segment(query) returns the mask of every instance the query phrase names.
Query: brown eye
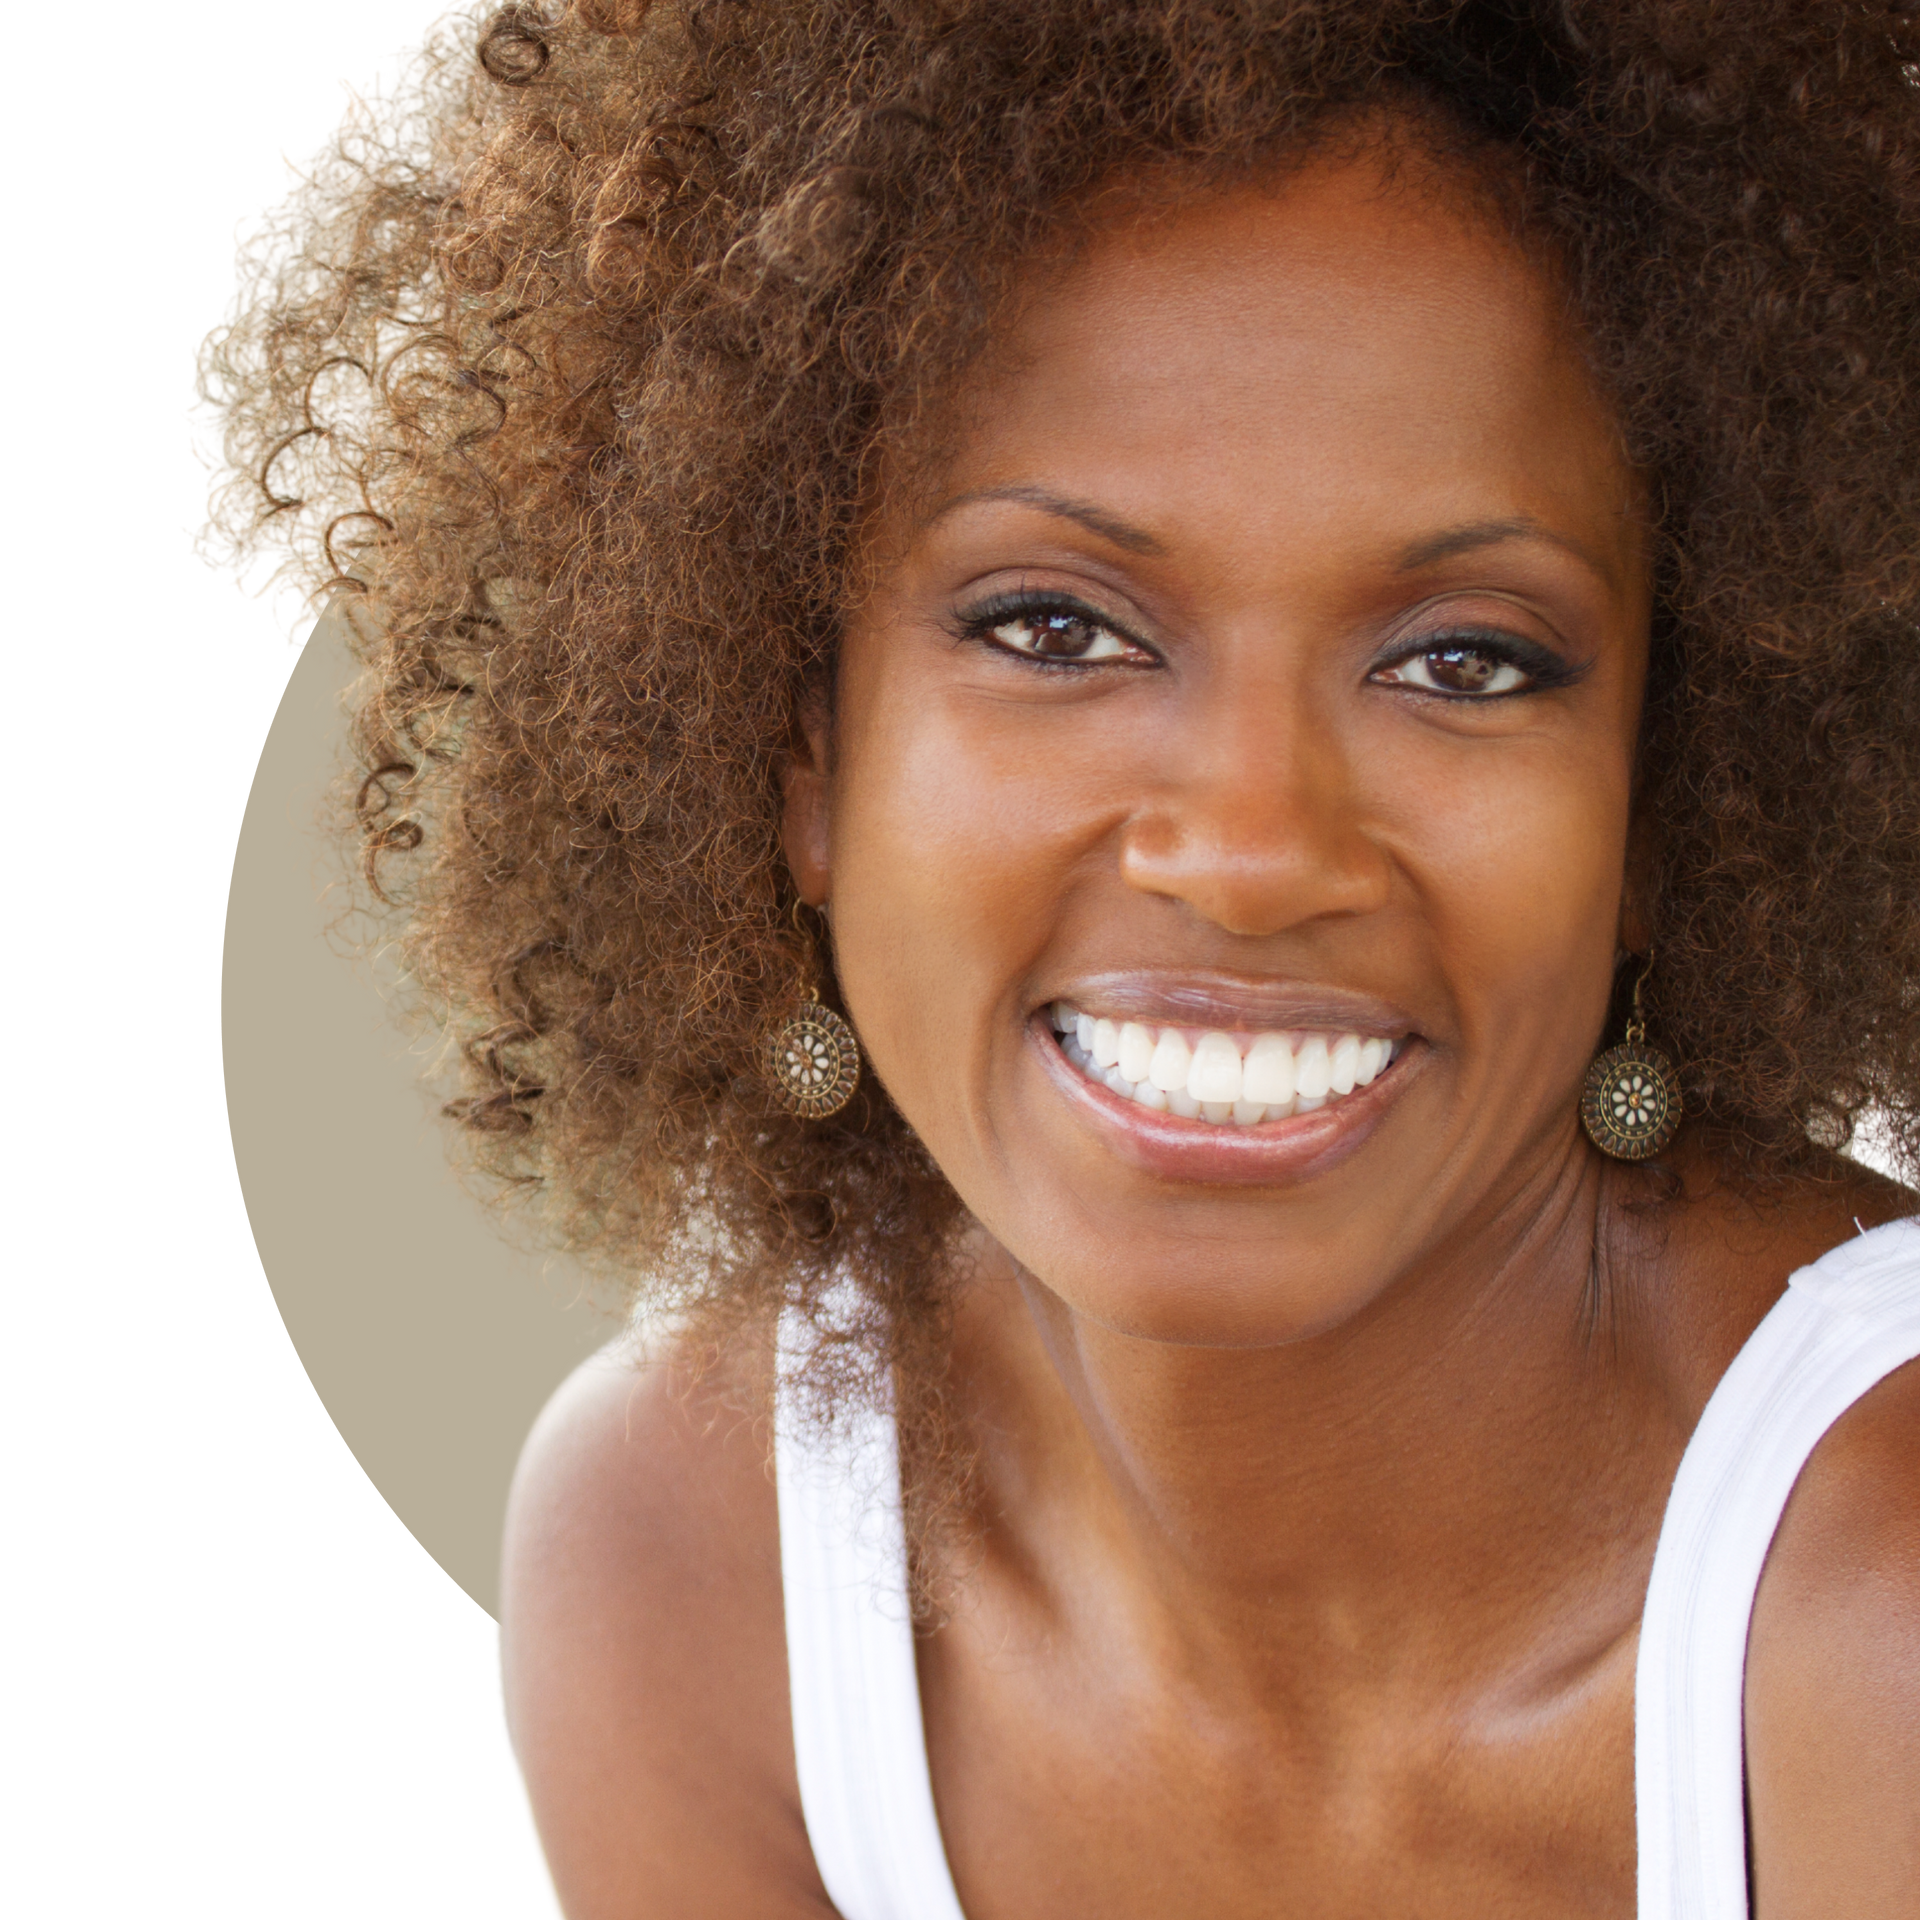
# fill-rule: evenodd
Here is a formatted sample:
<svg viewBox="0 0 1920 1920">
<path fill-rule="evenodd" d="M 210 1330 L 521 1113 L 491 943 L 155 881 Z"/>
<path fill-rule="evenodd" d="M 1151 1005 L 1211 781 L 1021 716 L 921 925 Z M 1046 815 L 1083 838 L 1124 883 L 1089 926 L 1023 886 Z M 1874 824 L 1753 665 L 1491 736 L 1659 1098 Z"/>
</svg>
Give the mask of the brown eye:
<svg viewBox="0 0 1920 1920">
<path fill-rule="evenodd" d="M 1520 690 L 1530 684 L 1532 677 L 1516 664 L 1485 648 L 1449 643 L 1403 659 L 1373 676 L 1378 680 L 1457 697 L 1495 696 Z"/>
<path fill-rule="evenodd" d="M 1135 650 L 1112 630 L 1076 612 L 1060 611 L 1031 613 L 995 623 L 989 630 L 992 639 L 1007 649 L 1033 658 L 1080 663 L 1128 658 Z"/>
</svg>

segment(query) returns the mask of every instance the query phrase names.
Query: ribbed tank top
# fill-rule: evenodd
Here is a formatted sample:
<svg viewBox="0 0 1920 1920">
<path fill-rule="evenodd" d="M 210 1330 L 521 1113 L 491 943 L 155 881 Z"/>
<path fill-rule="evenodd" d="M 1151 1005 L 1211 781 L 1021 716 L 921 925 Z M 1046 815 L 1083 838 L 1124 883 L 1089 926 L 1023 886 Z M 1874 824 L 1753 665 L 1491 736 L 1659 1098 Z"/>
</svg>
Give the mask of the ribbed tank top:
<svg viewBox="0 0 1920 1920">
<path fill-rule="evenodd" d="M 1748 1623 L 1767 1551 L 1794 1483 L 1820 1437 L 1863 1393 L 1920 1352 L 1920 1222 L 1902 1221 L 1859 1235 L 1798 1272 L 1720 1380 L 1685 1450 L 1666 1508 L 1643 1614 L 1634 1693 L 1639 1920 L 1748 1920 L 1742 1706 Z M 909 1605 L 894 1420 L 883 1408 L 852 1416 L 825 1433 L 804 1423 L 783 1384 L 776 1419 L 779 1524 L 795 1751 L 805 1824 L 822 1880 L 842 1920 L 964 1920 L 941 1839 L 928 1770 Z"/>
</svg>

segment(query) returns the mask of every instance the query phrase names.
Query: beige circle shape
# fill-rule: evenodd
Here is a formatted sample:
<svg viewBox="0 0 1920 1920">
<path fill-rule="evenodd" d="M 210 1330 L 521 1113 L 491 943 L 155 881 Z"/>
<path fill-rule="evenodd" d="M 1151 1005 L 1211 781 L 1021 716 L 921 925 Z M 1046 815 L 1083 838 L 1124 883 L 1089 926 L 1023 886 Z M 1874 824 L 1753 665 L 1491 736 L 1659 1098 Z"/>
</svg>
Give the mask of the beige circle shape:
<svg viewBox="0 0 1920 1920">
<path fill-rule="evenodd" d="M 222 989 L 225 1080 L 237 1167 L 258 1251 L 281 1315 L 314 1387 L 357 1460 L 409 1530 L 468 1594 L 495 1615 L 505 1494 L 521 1444 L 540 1406 L 573 1366 L 618 1330 L 576 1273 L 509 1245 L 451 1169 L 436 1101 L 422 1081 L 422 1059 L 390 1019 L 366 967 L 342 957 L 328 937 L 339 868 L 320 823 L 321 805 L 344 755 L 343 693 L 354 673 L 341 631 L 323 618 L 305 646 L 263 749 L 240 834 L 226 924 Z"/>
</svg>

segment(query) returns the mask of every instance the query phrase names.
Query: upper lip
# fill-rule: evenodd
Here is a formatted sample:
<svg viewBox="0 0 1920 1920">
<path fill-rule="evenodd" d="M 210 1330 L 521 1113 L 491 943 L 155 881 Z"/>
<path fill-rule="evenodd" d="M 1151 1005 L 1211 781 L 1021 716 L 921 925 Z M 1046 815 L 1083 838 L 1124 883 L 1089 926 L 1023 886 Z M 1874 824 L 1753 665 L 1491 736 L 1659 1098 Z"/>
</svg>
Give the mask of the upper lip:
<svg viewBox="0 0 1920 1920">
<path fill-rule="evenodd" d="M 1414 1030 L 1414 1023 L 1405 1011 L 1379 998 L 1330 984 L 1290 978 L 1258 978 L 1215 973 L 1130 970 L 1084 975 L 1060 984 L 1041 1005 L 1064 1001 L 1085 1013 L 1162 1025 L 1234 1031 L 1319 1030 L 1396 1039 Z"/>
</svg>

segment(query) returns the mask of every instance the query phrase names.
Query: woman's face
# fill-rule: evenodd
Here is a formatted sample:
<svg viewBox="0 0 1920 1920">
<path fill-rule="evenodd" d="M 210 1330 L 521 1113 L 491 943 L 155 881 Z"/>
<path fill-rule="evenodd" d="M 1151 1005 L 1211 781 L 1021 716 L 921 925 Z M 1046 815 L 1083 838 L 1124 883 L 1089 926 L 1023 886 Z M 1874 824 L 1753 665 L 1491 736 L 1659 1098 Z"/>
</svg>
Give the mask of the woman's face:
<svg viewBox="0 0 1920 1920">
<path fill-rule="evenodd" d="M 875 522 L 879 585 L 845 632 L 827 779 L 795 780 L 788 841 L 803 891 L 829 901 L 841 982 L 871 1064 L 978 1220 L 1070 1307 L 1119 1330 L 1187 1344 L 1269 1344 L 1339 1324 L 1415 1266 L 1531 1210 L 1577 1162 L 1576 1093 L 1604 1016 L 1620 924 L 1632 757 L 1645 667 L 1648 596 L 1635 482 L 1581 363 L 1557 285 L 1452 190 L 1359 158 L 1110 225 L 1070 268 L 1035 282 L 1017 325 L 965 394 L 964 425 L 929 511 Z"/>
</svg>

